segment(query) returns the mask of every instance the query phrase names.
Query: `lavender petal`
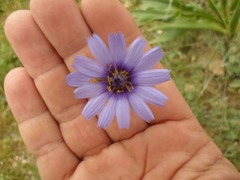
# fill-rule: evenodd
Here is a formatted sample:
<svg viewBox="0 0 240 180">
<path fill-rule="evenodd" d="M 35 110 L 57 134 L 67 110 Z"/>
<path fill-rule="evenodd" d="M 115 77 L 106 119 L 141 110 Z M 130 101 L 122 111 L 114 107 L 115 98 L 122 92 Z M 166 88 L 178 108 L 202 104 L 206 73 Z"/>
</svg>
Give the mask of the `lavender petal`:
<svg viewBox="0 0 240 180">
<path fill-rule="evenodd" d="M 113 96 L 112 95 L 107 104 L 102 110 L 99 116 L 98 122 L 98 126 L 103 128 L 106 129 L 109 125 L 113 119 L 115 114 L 116 104 L 117 101 L 115 97 Z"/>
<path fill-rule="evenodd" d="M 121 62 L 123 62 L 124 59 L 126 55 L 126 44 L 123 34 L 121 32 L 114 34 L 110 34 L 108 39 L 110 52 L 111 52 L 114 62 L 114 63 L 117 67 Z"/>
<path fill-rule="evenodd" d="M 118 125 L 120 129 L 129 128 L 130 124 L 130 106 L 127 98 L 126 95 L 121 95 L 123 96 L 119 96 L 117 100 L 116 111 L 116 116 Z"/>
<path fill-rule="evenodd" d="M 124 60 L 124 65 L 129 68 L 127 69 L 130 71 L 137 65 L 139 61 L 142 57 L 144 54 L 144 50 L 146 46 L 146 41 L 140 37 L 136 38 L 138 39 L 135 39 L 128 49 L 127 54 Z"/>
<path fill-rule="evenodd" d="M 106 91 L 106 86 L 102 83 L 92 83 L 90 84 L 81 86 L 75 89 L 74 92 L 75 97 L 81 99 L 93 97 L 98 95 Z"/>
<path fill-rule="evenodd" d="M 105 43 L 103 41 L 97 34 L 93 34 L 90 38 L 88 38 L 87 42 L 91 52 L 99 63 L 106 65 L 107 64 L 112 64 L 113 61 L 112 58 L 111 54 Z"/>
<path fill-rule="evenodd" d="M 152 69 L 154 70 L 149 70 L 141 72 L 135 73 L 132 77 L 133 80 L 132 81 L 134 85 L 143 86 L 152 86 L 166 81 L 170 80 L 170 71 L 166 69 Z"/>
<path fill-rule="evenodd" d="M 136 66 L 133 71 L 135 72 L 140 71 L 142 71 L 150 69 L 159 62 L 162 57 L 164 56 L 164 52 L 158 47 L 156 47 L 152 49 L 145 53 Z"/>
<path fill-rule="evenodd" d="M 85 106 L 82 112 L 82 115 L 88 120 L 92 119 L 95 116 L 103 109 L 107 102 L 108 96 L 109 98 L 109 94 L 107 91 L 106 93 L 102 93 L 101 95 L 93 97 L 94 98 L 91 98 Z"/>
<path fill-rule="evenodd" d="M 136 95 L 132 93 L 131 95 L 130 93 L 128 98 L 131 105 L 136 114 L 140 117 L 145 121 L 149 123 L 150 121 L 154 119 L 154 116 L 149 108 L 145 102 L 140 98 Z"/>
<path fill-rule="evenodd" d="M 135 91 L 138 96 L 145 101 L 151 104 L 154 104 L 160 106 L 164 106 L 166 101 L 167 101 L 168 98 L 162 93 L 156 89 L 152 87 L 144 86 L 139 86 L 135 88 Z"/>
<path fill-rule="evenodd" d="M 74 72 L 70 73 L 68 76 L 67 74 L 67 78 L 66 80 L 68 85 L 73 87 L 77 87 L 88 84 L 89 82 L 92 78 L 92 77 L 87 76 L 79 72 Z"/>
<path fill-rule="evenodd" d="M 97 77 L 102 77 L 105 72 L 105 71 L 104 67 L 100 65 L 96 62 L 95 61 L 83 56 L 76 56 L 75 58 L 75 62 L 73 63 L 73 67 L 79 72 L 88 76 Z"/>
</svg>

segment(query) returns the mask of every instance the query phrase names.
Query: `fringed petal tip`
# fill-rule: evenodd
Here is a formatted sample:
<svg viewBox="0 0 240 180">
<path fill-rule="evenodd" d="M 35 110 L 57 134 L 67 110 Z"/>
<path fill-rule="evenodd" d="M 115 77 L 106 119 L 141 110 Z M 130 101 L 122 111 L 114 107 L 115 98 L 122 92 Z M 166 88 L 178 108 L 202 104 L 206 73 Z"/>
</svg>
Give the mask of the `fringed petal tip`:
<svg viewBox="0 0 240 180">
<path fill-rule="evenodd" d="M 72 87 L 77 87 L 81 86 L 88 85 L 90 80 L 93 78 L 89 76 L 87 76 L 79 72 L 73 72 L 69 74 L 68 74 L 66 78 L 66 81 L 67 85 L 68 85 Z"/>
<path fill-rule="evenodd" d="M 103 108 L 104 108 L 107 103 L 109 97 L 109 93 L 103 93 L 98 96 L 92 98 L 88 101 L 83 110 L 81 114 L 88 120 L 92 119 L 95 116 L 100 112 L 101 112 Z"/>
<path fill-rule="evenodd" d="M 71 73 L 67 75 L 66 78 L 66 82 L 68 86 L 75 87 L 79 87 L 74 85 L 75 83 L 72 79 L 71 77 L 73 75 Z"/>
<path fill-rule="evenodd" d="M 134 94 L 130 94 L 128 98 L 131 105 L 131 106 L 137 115 L 143 119 L 144 121 L 148 122 L 148 123 L 154 119 L 154 116 L 152 112 L 148 106 L 141 98 Z"/>
<path fill-rule="evenodd" d="M 74 94 L 77 99 L 84 99 L 94 97 L 99 95 L 105 92 L 106 92 L 106 87 L 99 83 L 93 83 L 91 84 L 84 85 L 79 87 L 74 90 Z"/>
<path fill-rule="evenodd" d="M 93 118 L 88 117 L 87 114 L 86 114 L 82 112 L 81 115 L 82 117 L 88 121 L 89 121 Z"/>
<path fill-rule="evenodd" d="M 111 64 L 113 61 L 112 56 L 108 48 L 104 42 L 98 35 L 94 33 L 92 36 L 87 39 L 87 43 L 91 52 L 95 58 L 99 63 L 104 65 Z"/>
<path fill-rule="evenodd" d="M 77 56 L 76 55 L 75 60 L 73 64 L 73 67 L 79 72 L 86 75 L 87 76 L 98 77 L 100 77 L 105 73 L 105 69 L 99 64 L 95 61 L 92 60 L 92 59 L 82 56 Z"/>
<path fill-rule="evenodd" d="M 151 49 L 145 53 L 136 66 L 134 67 L 133 72 L 133 73 L 143 71 L 152 69 L 156 64 L 160 62 L 160 61 L 164 55 L 164 52 L 159 48 L 161 47 L 156 47 L 152 49 Z"/>
<path fill-rule="evenodd" d="M 108 38 L 115 37 L 113 36 L 118 36 L 119 37 L 125 41 L 125 40 L 124 36 L 122 32 L 118 31 L 119 32 L 113 32 L 109 34 Z"/>
<path fill-rule="evenodd" d="M 152 104 L 160 106 L 164 106 L 167 100 L 168 100 L 167 96 L 155 88 L 151 87 L 148 87 L 138 86 L 135 91 L 135 92 L 137 95 L 137 96 L 141 97 L 144 101 L 149 103 Z"/>
<path fill-rule="evenodd" d="M 132 77 L 133 79 L 133 83 L 137 85 L 144 86 L 154 86 L 154 85 L 162 83 L 167 81 L 170 80 L 170 75 L 169 73 L 170 71 L 166 69 L 150 69 L 152 70 L 148 70 L 140 72 L 135 73 Z"/>
<path fill-rule="evenodd" d="M 123 63 L 127 68 L 128 66 L 128 70 L 131 71 L 135 68 L 140 61 L 144 54 L 144 51 L 146 47 L 146 42 L 142 37 L 138 37 L 137 39 L 133 41 L 129 48 L 128 48 L 126 56 L 123 62 Z"/>
</svg>

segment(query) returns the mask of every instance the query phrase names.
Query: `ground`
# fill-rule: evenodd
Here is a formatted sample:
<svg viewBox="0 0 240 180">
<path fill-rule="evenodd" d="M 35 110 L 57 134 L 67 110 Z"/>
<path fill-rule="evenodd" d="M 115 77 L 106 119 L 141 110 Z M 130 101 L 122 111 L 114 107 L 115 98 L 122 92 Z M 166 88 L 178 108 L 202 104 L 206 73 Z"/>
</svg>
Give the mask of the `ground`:
<svg viewBox="0 0 240 180">
<path fill-rule="evenodd" d="M 229 42 L 217 33 L 205 30 L 191 31 L 186 31 L 183 36 L 179 34 L 180 37 L 173 41 L 163 42 L 155 36 L 159 36 L 161 40 L 162 30 L 150 31 L 149 28 L 157 24 L 148 24 L 140 27 L 144 34 L 153 46 L 158 45 L 162 47 L 166 53 L 162 61 L 163 65 L 171 71 L 172 76 L 186 100 L 202 125 L 209 135 L 220 148 L 226 157 L 240 170 L 240 103 L 240 84 L 239 80 L 240 76 L 239 72 L 240 66 L 239 60 L 240 54 L 240 39 L 238 36 L 234 41 Z M 34 160 L 25 147 L 20 137 L 16 123 L 7 104 L 4 94 L 3 85 L 4 77 L 9 70 L 17 66 L 21 66 L 4 35 L 3 28 L 4 22 L 8 14 L 15 10 L 19 9 L 28 8 L 28 0 L 0 0 L 0 150 L 0 180 L 8 180 L 39 179 Z M 130 1 L 123 1 L 124 5 L 130 8 L 131 13 L 133 11 L 129 4 Z M 229 50 L 227 54 L 223 51 L 227 44 Z"/>
</svg>

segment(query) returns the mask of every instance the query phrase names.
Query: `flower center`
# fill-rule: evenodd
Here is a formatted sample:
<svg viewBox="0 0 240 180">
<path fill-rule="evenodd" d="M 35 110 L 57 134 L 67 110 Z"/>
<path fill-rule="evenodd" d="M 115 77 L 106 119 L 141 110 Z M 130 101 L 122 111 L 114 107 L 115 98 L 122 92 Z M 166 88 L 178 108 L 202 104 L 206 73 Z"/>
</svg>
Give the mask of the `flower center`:
<svg viewBox="0 0 240 180">
<path fill-rule="evenodd" d="M 114 93 L 118 93 L 127 92 L 125 91 L 131 92 L 134 88 L 131 82 L 131 80 L 129 72 L 126 71 L 128 70 L 119 70 L 115 68 L 111 67 L 113 66 L 111 64 L 109 67 L 109 73 L 107 77 L 105 78 L 95 78 L 88 81 L 91 83 L 106 82 L 107 84 L 107 88 L 109 92 Z"/>
<path fill-rule="evenodd" d="M 131 82 L 130 81 L 130 77 L 129 73 L 125 70 L 123 70 L 111 69 L 108 76 L 107 77 L 107 88 L 109 92 L 115 93 L 119 93 L 127 91 L 130 92 L 133 88 L 133 86 Z"/>
</svg>

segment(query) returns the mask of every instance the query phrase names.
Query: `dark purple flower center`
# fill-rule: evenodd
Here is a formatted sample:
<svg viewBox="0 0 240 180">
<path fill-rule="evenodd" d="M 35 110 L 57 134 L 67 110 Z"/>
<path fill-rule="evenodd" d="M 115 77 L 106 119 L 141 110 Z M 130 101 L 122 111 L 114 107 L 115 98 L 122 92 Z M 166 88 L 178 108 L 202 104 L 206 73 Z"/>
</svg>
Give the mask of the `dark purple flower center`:
<svg viewBox="0 0 240 180">
<path fill-rule="evenodd" d="M 103 82 L 107 83 L 107 90 L 112 93 L 118 93 L 127 92 L 131 92 L 134 88 L 132 83 L 131 82 L 130 74 L 127 70 L 114 68 L 110 64 L 109 68 L 109 72 L 106 78 L 95 78 L 90 80 L 89 82 L 92 83 L 96 83 Z"/>
<path fill-rule="evenodd" d="M 107 88 L 109 92 L 114 93 L 120 93 L 128 91 L 129 93 L 133 88 L 133 86 L 130 80 L 130 76 L 128 72 L 125 70 L 120 70 L 111 68 L 111 69 L 107 77 Z"/>
</svg>

